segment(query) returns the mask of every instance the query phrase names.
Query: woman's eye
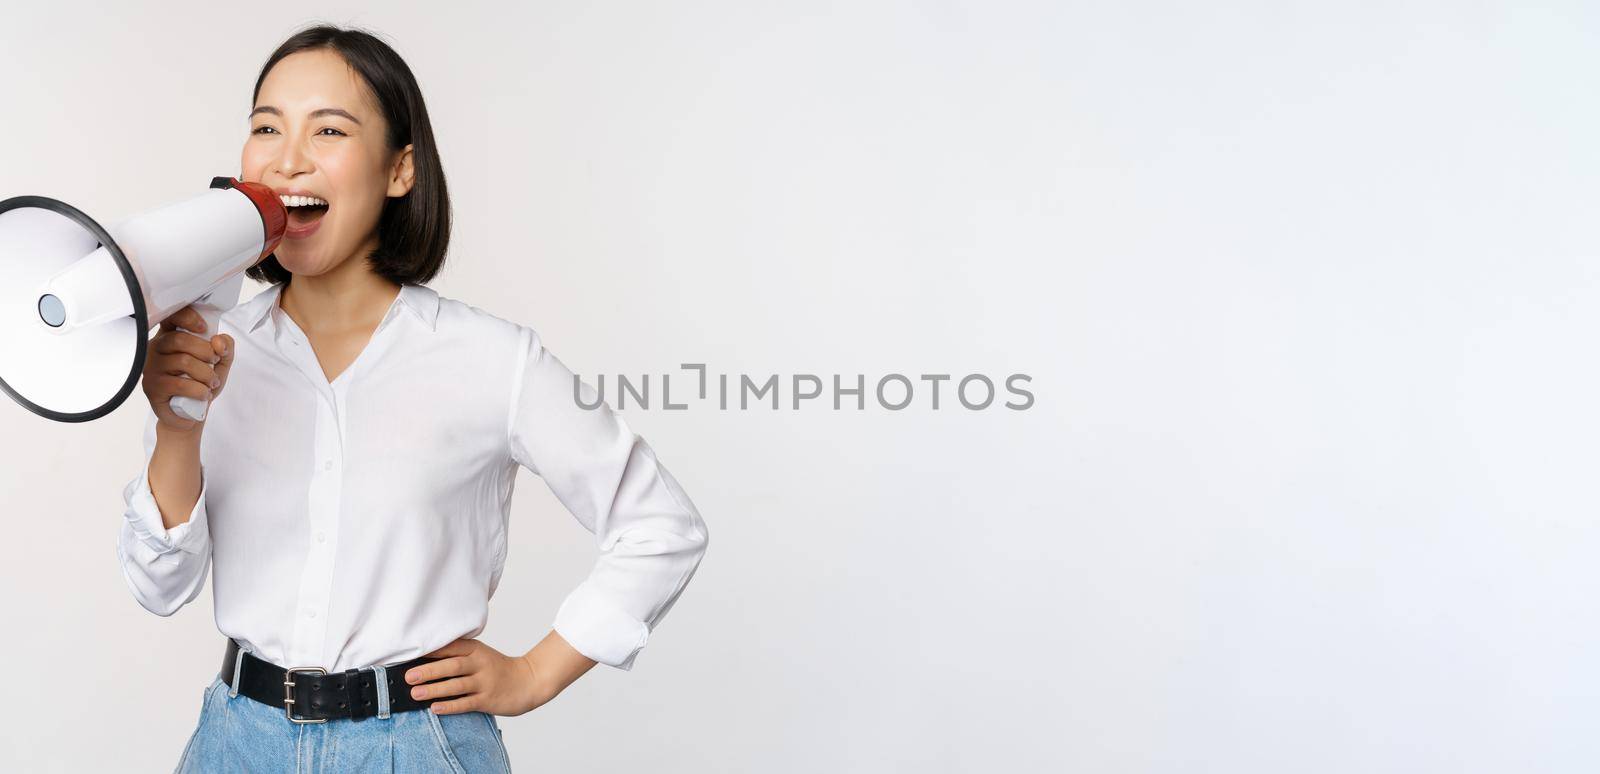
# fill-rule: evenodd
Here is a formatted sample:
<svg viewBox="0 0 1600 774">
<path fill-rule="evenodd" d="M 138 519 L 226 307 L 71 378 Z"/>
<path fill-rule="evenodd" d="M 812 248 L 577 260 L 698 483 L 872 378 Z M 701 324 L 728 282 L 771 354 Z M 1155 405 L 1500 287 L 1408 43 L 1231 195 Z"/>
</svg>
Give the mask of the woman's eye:
<svg viewBox="0 0 1600 774">
<path fill-rule="evenodd" d="M 263 134 L 269 132 L 275 132 L 275 128 L 268 126 L 257 127 L 251 134 Z"/>
<path fill-rule="evenodd" d="M 332 132 L 337 135 L 342 136 L 346 135 L 341 131 L 332 127 L 326 127 L 318 132 L 320 134 L 323 132 Z"/>
</svg>

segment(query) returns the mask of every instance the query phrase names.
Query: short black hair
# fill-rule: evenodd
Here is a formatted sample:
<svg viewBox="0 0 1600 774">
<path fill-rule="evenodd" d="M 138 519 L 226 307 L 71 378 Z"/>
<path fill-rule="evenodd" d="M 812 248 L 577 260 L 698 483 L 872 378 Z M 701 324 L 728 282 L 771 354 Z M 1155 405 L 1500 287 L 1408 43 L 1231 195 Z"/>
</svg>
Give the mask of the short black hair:
<svg viewBox="0 0 1600 774">
<path fill-rule="evenodd" d="M 335 50 L 365 82 L 387 122 L 387 145 L 395 152 L 413 144 L 413 187 L 406 195 L 386 200 L 378 224 L 379 246 L 367 259 L 372 272 L 399 284 L 424 284 L 433 278 L 443 265 L 451 229 L 451 212 L 445 176 L 423 97 L 412 71 L 394 49 L 369 31 L 321 24 L 301 30 L 282 43 L 263 64 L 252 94 L 252 107 L 270 70 L 281 60 L 294 53 L 322 49 Z M 245 271 L 248 277 L 269 283 L 287 283 L 293 275 L 279 263 L 275 255 L 271 255 Z"/>
</svg>

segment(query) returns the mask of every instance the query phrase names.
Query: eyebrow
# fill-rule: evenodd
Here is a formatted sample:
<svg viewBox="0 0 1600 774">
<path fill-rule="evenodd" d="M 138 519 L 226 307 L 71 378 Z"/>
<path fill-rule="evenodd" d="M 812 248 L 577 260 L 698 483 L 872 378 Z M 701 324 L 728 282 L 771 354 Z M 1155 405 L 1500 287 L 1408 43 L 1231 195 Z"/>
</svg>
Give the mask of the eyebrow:
<svg viewBox="0 0 1600 774">
<path fill-rule="evenodd" d="M 345 110 L 337 108 L 320 108 L 309 113 L 309 118 L 316 118 L 330 115 L 344 118 L 358 125 L 362 122 Z M 275 107 L 269 106 L 261 106 L 255 108 L 250 114 L 250 118 L 261 113 L 266 113 L 282 117 L 282 111 Z"/>
</svg>

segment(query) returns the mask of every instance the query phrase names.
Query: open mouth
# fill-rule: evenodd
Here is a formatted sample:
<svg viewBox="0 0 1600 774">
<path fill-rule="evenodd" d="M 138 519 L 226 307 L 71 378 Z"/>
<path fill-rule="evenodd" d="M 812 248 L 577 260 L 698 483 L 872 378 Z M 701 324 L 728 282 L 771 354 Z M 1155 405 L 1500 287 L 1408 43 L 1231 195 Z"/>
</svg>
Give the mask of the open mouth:
<svg viewBox="0 0 1600 774">
<path fill-rule="evenodd" d="M 309 196 L 279 196 L 286 209 L 288 220 L 288 230 L 292 236 L 309 236 L 329 210 L 329 204 L 321 198 Z"/>
</svg>

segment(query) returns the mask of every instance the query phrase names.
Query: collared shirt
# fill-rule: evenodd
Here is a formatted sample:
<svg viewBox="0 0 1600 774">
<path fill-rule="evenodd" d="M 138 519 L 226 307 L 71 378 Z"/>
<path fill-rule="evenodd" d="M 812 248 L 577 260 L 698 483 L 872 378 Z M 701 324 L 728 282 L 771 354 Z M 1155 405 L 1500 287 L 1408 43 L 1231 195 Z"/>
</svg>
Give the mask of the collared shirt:
<svg viewBox="0 0 1600 774">
<path fill-rule="evenodd" d="M 226 387 L 211 404 L 200 441 L 202 492 L 187 522 L 166 529 L 146 476 L 156 442 L 156 414 L 149 410 L 144 435 L 145 464 L 126 489 L 116 555 L 129 588 L 142 607 L 166 617 L 197 597 L 211 568 L 216 625 L 257 655 L 284 667 L 319 666 L 334 671 L 407 660 L 482 631 L 507 555 L 508 516 L 519 465 L 538 475 L 579 522 L 596 536 L 599 554 L 590 574 L 565 597 L 552 627 L 579 652 L 598 662 L 626 670 L 692 577 L 707 547 L 708 531 L 696 508 L 647 443 L 605 404 L 593 410 L 598 395 L 544 347 L 538 332 L 417 285 L 404 285 L 357 360 L 329 382 L 305 334 L 279 305 L 280 284 L 223 313 L 217 330 L 235 339 L 235 357 Z"/>
</svg>

